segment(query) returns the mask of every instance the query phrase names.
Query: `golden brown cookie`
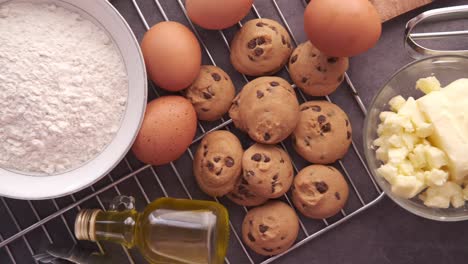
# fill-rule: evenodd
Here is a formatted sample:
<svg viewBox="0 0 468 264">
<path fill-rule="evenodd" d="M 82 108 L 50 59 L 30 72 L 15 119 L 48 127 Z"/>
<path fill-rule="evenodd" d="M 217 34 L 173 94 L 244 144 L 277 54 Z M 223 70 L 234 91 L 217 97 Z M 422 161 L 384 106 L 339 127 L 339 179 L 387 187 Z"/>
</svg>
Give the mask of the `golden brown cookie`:
<svg viewBox="0 0 468 264">
<path fill-rule="evenodd" d="M 228 111 L 233 99 L 235 95 L 235 88 L 228 74 L 219 67 L 208 65 L 202 65 L 199 75 L 192 85 L 185 90 L 185 97 L 190 100 L 194 107 L 197 113 L 198 119 L 208 121 L 213 121 L 219 119 Z"/>
<path fill-rule="evenodd" d="M 286 29 L 277 22 L 273 20 L 261 18 L 248 21 L 236 34 L 231 43 L 231 64 L 241 73 L 252 76 L 270 75 L 280 70 L 287 62 L 292 50 L 291 39 Z"/>
<path fill-rule="evenodd" d="M 213 196 L 222 196 L 232 191 L 240 176 L 242 168 L 242 160 L 243 150 L 240 142 L 236 136 L 228 131 L 221 130 L 212 132 L 206 135 L 201 142 L 194 157 L 193 166 L 193 172 L 200 188 L 207 194 Z"/>
<path fill-rule="evenodd" d="M 253 209 L 248 212 L 243 221 L 242 230 L 243 241 L 254 251 L 259 254 L 267 256 L 275 255 L 283 252 L 290 248 L 297 238 L 299 229 L 299 223 L 298 218 L 295 212 L 291 207 L 284 203 L 279 201 L 270 201 L 264 205 Z"/>
<path fill-rule="evenodd" d="M 308 41 L 307 42 L 300 44 L 293 52 L 290 58 L 289 63 L 290 76 L 295 84 L 307 94 L 313 96 L 323 96 L 328 95 L 335 91 L 344 79 L 344 74 L 347 70 L 349 66 L 349 61 L 347 57 L 333 57 L 325 55 L 321 52 Z"/>
<path fill-rule="evenodd" d="M 248 184 L 250 190 L 254 193 L 262 197 L 271 198 L 278 198 L 288 191 L 293 181 L 293 169 L 291 161 L 287 153 L 282 149 L 273 145 L 257 144 L 253 145 L 245 151 L 242 160 L 243 171 L 242 176 Z"/>
<path fill-rule="evenodd" d="M 295 206 L 301 213 L 310 218 L 317 219 L 321 219 L 330 217 L 338 213 L 344 206 L 348 198 L 349 192 L 348 184 L 340 172 L 332 166 L 318 165 L 311 165 L 301 170 L 295 178 L 293 188 L 292 187 L 293 201 Z"/>
<path fill-rule="evenodd" d="M 246 206 L 257 206 L 263 204 L 268 201 L 268 198 L 261 197 L 251 191 L 248 182 L 242 177 L 240 177 L 240 179 L 237 183 L 233 191 L 228 194 L 227 195 L 228 198 L 235 203 L 239 205 Z"/>
<path fill-rule="evenodd" d="M 292 135 L 293 145 L 296 151 L 305 159 L 312 163 L 325 164 L 333 163 L 344 156 L 348 150 L 352 139 L 352 131 L 351 124 L 347 116 L 343 110 L 335 104 L 325 101 L 310 101 L 300 105 L 300 117 L 299 122 Z"/>
<path fill-rule="evenodd" d="M 289 83 L 284 79 L 277 77 L 260 77 L 246 84 L 234 100 L 229 112 L 229 114 L 233 121 L 236 127 L 248 133 L 252 139 L 258 142 L 266 144 L 275 144 L 283 140 L 289 136 L 295 128 L 298 121 L 299 113 L 299 106 L 295 92 Z"/>
</svg>

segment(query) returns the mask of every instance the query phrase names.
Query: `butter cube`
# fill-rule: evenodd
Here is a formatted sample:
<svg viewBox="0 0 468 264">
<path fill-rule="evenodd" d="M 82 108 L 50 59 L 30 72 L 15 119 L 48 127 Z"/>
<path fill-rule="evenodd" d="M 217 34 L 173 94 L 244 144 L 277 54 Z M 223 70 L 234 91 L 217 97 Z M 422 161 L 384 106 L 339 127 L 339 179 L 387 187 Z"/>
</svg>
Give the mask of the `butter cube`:
<svg viewBox="0 0 468 264">
<path fill-rule="evenodd" d="M 439 169 L 432 169 L 432 170 L 424 172 L 425 181 L 426 185 L 430 186 L 431 187 L 438 186 L 442 186 L 448 180 L 449 176 L 447 172 Z"/>
<path fill-rule="evenodd" d="M 414 175 L 415 171 L 413 166 L 409 160 L 404 160 L 403 162 L 399 163 L 397 167 L 398 169 L 399 174 L 404 175 Z"/>
<path fill-rule="evenodd" d="M 420 140 L 417 136 L 413 134 L 406 133 L 401 135 L 401 138 L 404 144 L 410 151 L 413 150 L 416 144 L 419 143 Z"/>
<path fill-rule="evenodd" d="M 436 77 L 432 76 L 431 77 L 423 78 L 419 79 L 416 83 L 416 89 L 421 90 L 423 93 L 428 94 L 434 91 L 437 91 L 441 89 L 441 85 L 439 81 Z"/>
<path fill-rule="evenodd" d="M 405 104 L 406 100 L 400 95 L 393 97 L 389 102 L 390 107 L 392 111 L 397 112 Z"/>
<path fill-rule="evenodd" d="M 432 135 L 434 131 L 434 128 L 432 124 L 424 122 L 423 122 L 416 125 L 416 134 L 417 136 L 422 138 L 426 138 Z"/>
<path fill-rule="evenodd" d="M 448 164 L 448 160 L 447 157 L 444 152 L 437 148 L 430 146 L 424 146 L 424 151 L 425 155 L 429 168 L 436 169 L 438 169 Z"/>
<path fill-rule="evenodd" d="M 381 161 L 385 163 L 388 162 L 389 157 L 388 156 L 388 148 L 382 147 L 381 147 L 376 150 L 376 158 Z"/>
<path fill-rule="evenodd" d="M 425 205 L 429 207 L 442 208 L 448 208 L 451 203 L 453 207 L 460 207 L 464 205 L 463 195 L 463 191 L 461 187 L 457 184 L 453 182 L 448 181 L 441 186 L 433 186 L 428 188 L 424 194 L 418 197 L 423 201 Z"/>
<path fill-rule="evenodd" d="M 389 182 L 389 183 L 393 185 L 397 176 L 398 176 L 398 172 L 397 168 L 389 164 L 387 164 L 380 166 L 377 170 L 378 175 L 379 175 Z"/>
<path fill-rule="evenodd" d="M 388 151 L 388 162 L 392 164 L 396 164 L 396 165 L 404 161 L 406 158 L 409 152 L 407 148 L 401 147 L 403 148 L 390 148 Z"/>
<path fill-rule="evenodd" d="M 398 115 L 396 113 L 389 111 L 383 111 L 379 114 L 379 118 L 381 122 L 383 122 L 390 117 Z"/>
<path fill-rule="evenodd" d="M 399 148 L 405 146 L 405 145 L 402 139 L 399 135 L 394 134 L 387 139 L 388 143 L 390 143 L 391 147 Z"/>
<path fill-rule="evenodd" d="M 403 198 L 409 199 L 414 197 L 415 196 L 419 193 L 426 187 L 423 181 L 419 179 L 415 176 L 408 176 L 398 175 L 393 181 L 393 183 L 391 187 L 392 192 L 397 195 Z"/>
<path fill-rule="evenodd" d="M 407 132 L 412 132 L 415 130 L 411 121 L 407 116 L 397 115 L 393 115 L 387 117 L 384 122 L 384 133 L 395 134 L 396 134 L 402 133 L 402 129 L 403 130 Z"/>
</svg>

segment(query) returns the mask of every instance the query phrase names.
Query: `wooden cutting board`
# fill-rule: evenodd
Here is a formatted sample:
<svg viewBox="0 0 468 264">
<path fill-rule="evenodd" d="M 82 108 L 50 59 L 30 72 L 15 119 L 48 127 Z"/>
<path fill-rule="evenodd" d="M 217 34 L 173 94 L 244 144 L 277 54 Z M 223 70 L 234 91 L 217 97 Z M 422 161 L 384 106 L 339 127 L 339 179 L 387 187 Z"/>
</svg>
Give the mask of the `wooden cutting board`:
<svg viewBox="0 0 468 264">
<path fill-rule="evenodd" d="M 435 0 L 370 0 L 374 5 L 381 16 L 383 22 L 414 9 L 430 3 Z"/>
</svg>

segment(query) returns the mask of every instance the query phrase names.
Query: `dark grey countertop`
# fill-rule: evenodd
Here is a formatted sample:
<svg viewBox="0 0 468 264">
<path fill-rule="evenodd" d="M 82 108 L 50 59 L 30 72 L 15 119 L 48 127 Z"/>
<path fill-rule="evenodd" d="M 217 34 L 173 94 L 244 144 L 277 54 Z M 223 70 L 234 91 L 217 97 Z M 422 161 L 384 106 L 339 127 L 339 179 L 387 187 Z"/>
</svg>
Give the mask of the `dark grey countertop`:
<svg viewBox="0 0 468 264">
<path fill-rule="evenodd" d="M 286 255 L 274 263 L 396 263 L 401 264 L 408 263 L 466 263 L 468 258 L 468 223 L 443 223 L 427 220 L 410 214 L 385 197 L 381 202 L 333 230 Z M 365 105 L 369 104 L 376 92 L 397 69 L 412 61 L 403 48 L 403 38 L 404 26 L 407 21 L 424 10 L 440 7 L 464 4 L 468 4 L 468 0 L 443 0 L 401 16 L 384 24 L 382 36 L 377 46 L 365 54 L 352 58 L 349 74 Z M 305 37 L 302 28 L 302 16 L 303 4 L 301 0 L 277 0 L 298 42 L 304 41 Z M 202 38 L 207 39 L 208 47 L 216 56 L 216 61 L 231 74 L 235 74 L 228 61 L 225 47 L 211 38 L 218 33 L 201 31 Z M 139 39 L 143 31 L 140 21 L 128 0 L 115 0 L 114 3 L 133 27 Z M 150 1 L 138 0 L 150 25 L 162 19 L 154 4 Z M 274 7 L 271 0 L 256 0 L 255 5 L 262 16 L 280 20 Z M 162 0 L 161 2 L 170 19 L 186 23 L 175 0 Z M 468 28 L 468 20 L 452 23 L 443 23 L 435 25 L 432 30 Z M 330 97 L 341 105 L 355 104 L 349 93 L 338 93 Z M 468 45 L 466 41 L 446 41 L 434 44 L 439 46 L 462 47 L 468 49 Z M 354 124 L 354 130 L 359 136 L 354 138 L 360 146 L 360 127 L 363 118 L 350 117 L 357 120 Z M 229 40 L 233 30 L 225 30 Z M 352 111 L 351 115 L 360 115 L 358 111 Z M 247 260 L 238 260 L 241 264 Z M 205 58 L 204 62 L 209 63 Z"/>
<path fill-rule="evenodd" d="M 354 263 L 358 264 L 389 263 L 397 264 L 466 263 L 468 258 L 468 222 L 444 223 L 427 220 L 413 215 L 403 210 L 385 196 L 379 203 L 330 231 L 275 261 L 274 263 Z M 384 23 L 382 36 L 376 47 L 362 55 L 352 58 L 348 73 L 366 107 L 377 91 L 395 71 L 412 60 L 403 48 L 403 32 L 406 21 L 425 10 L 439 7 L 468 4 L 468 0 L 440 0 L 430 5 Z M 0 241 L 46 217 L 93 193 L 143 166 L 130 152 L 126 160 L 121 162 L 113 172 L 94 185 L 94 189 L 88 188 L 71 196 L 50 200 L 28 202 L 4 198 L 0 207 Z M 49 243 L 47 231 L 50 235 L 50 241 L 60 245 L 69 245 L 73 244 L 71 228 L 79 207 L 73 206 L 69 211 L 55 218 L 0 250 L 0 263 L 11 263 L 8 253 L 12 254 L 18 263 L 32 263 L 31 255 L 42 252 Z M 122 193 L 134 196 L 137 201 L 137 209 L 145 207 L 145 198 L 141 191 L 145 190 L 149 201 L 162 196 L 162 192 L 150 170 L 146 169 L 116 186 Z M 229 61 L 229 52 L 219 32 L 199 30 L 200 34 L 216 63 L 231 75 L 238 90 L 245 84 L 242 76 L 233 69 Z M 346 84 L 329 97 L 347 111 L 353 126 L 353 138 L 357 148 L 362 155 L 362 127 L 364 117 Z M 355 153 L 351 151 L 342 161 L 366 203 L 376 198 L 377 194 Z M 298 41 L 302 43 L 306 39 L 302 28 L 304 4 L 302 0 L 276 0 Z M 131 0 L 111 0 L 112 4 L 119 10 L 131 26 L 140 41 L 146 30 Z M 184 198 L 188 197 L 170 166 L 153 167 L 170 196 Z M 192 196 L 197 199 L 210 199 L 198 189 L 191 173 L 191 162 L 187 154 L 174 163 Z M 136 0 L 150 26 L 164 19 L 154 0 Z M 177 0 L 158 0 L 169 19 L 188 25 Z M 272 0 L 255 0 L 256 7 L 261 16 L 281 21 Z M 231 264 L 249 263 L 235 236 L 231 236 L 231 244 L 228 256 Z M 98 208 L 101 202 L 105 205 L 118 193 L 114 188 L 80 204 L 81 208 Z M 228 207 L 234 228 L 239 232 L 245 211 L 221 197 L 221 202 Z M 454 23 L 437 23 L 431 30 L 468 29 L 468 18 Z M 436 46 L 468 49 L 468 43 L 465 39 L 436 42 Z M 352 194 L 345 209 L 347 213 L 357 210 L 361 205 L 355 194 Z M 290 141 L 285 141 L 286 146 L 299 169 L 308 164 L 291 150 Z M 122 261 L 126 258 L 119 246 L 104 243 L 104 249 L 121 257 Z M 322 222 L 302 219 L 311 233 L 324 227 Z M 229 42 L 238 28 L 234 27 L 223 31 Z M 133 248 L 130 253 L 137 263 L 146 263 Z M 265 259 L 249 251 L 256 264 Z M 251 143 L 247 137 L 238 133 L 245 146 Z M 220 123 L 202 123 L 207 130 Z M 211 63 L 205 51 L 203 61 L 204 65 Z M 288 80 L 288 73 L 284 70 L 278 74 Z M 148 99 L 153 99 L 155 95 L 151 86 Z M 329 219 L 329 223 L 335 222 L 343 216 Z M 246 19 L 255 18 L 255 14 L 251 12 Z M 14 214 L 16 223 L 7 215 Z M 338 163 L 334 165 L 343 171 Z M 38 211 L 33 214 L 32 208 Z M 304 239 L 303 233 L 299 239 Z"/>
</svg>

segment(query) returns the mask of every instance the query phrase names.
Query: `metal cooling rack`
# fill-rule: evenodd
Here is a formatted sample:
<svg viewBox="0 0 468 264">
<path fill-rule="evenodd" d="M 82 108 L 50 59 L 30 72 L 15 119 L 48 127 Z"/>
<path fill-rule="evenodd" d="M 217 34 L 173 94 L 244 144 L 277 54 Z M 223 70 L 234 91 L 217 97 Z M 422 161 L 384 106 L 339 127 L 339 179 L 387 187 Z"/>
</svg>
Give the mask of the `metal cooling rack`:
<svg viewBox="0 0 468 264">
<path fill-rule="evenodd" d="M 166 196 L 195 199 L 213 199 L 203 194 L 197 187 L 191 174 L 191 162 L 193 158 L 193 152 L 205 134 L 218 129 L 226 129 L 238 134 L 245 147 L 253 143 L 232 125 L 232 120 L 226 118 L 213 125 L 209 123 L 199 123 L 197 137 L 182 158 L 166 166 L 154 167 L 140 163 L 131 153 L 106 177 L 91 187 L 67 197 L 41 201 L 21 201 L 1 197 L 0 214 L 4 216 L 0 219 L 0 263 L 34 263 L 33 255 L 40 253 L 50 244 L 69 245 L 77 243 L 73 233 L 73 223 L 77 212 L 82 208 L 97 208 L 106 209 L 105 205 L 116 195 L 124 194 L 135 196 L 139 210 L 156 198 Z M 270 258 L 261 257 L 248 249 L 241 240 L 241 222 L 248 208 L 236 205 L 224 198 L 216 199 L 229 209 L 231 216 L 230 226 L 232 232 L 229 251 L 225 263 L 270 263 L 350 219 L 378 202 L 384 195 L 374 181 L 363 159 L 355 135 L 352 146 L 346 157 L 334 164 L 346 177 L 351 187 L 350 197 L 347 206 L 342 210 L 340 215 L 320 221 L 308 219 L 300 216 L 300 226 L 302 231 L 293 247 L 284 253 Z M 143 26 L 143 32 L 150 28 L 148 14 L 152 14 L 159 20 L 170 20 L 175 13 L 177 18 L 192 29 L 201 43 L 204 53 L 204 63 L 217 64 L 213 50 L 224 49 L 224 62 L 229 55 L 229 44 L 236 27 L 218 32 L 207 32 L 195 26 L 188 20 L 182 0 L 132 0 L 130 4 L 134 13 L 138 16 L 140 25 L 129 22 L 133 29 Z M 367 110 L 349 76 L 345 74 L 346 83 L 339 90 L 346 91 L 345 96 L 354 98 L 354 100 L 347 99 L 344 105 L 342 98 L 338 102 L 350 115 L 353 108 L 357 112 L 350 116 L 362 123 Z M 304 0 L 257 0 L 255 4 L 270 5 L 276 14 L 269 13 L 268 17 L 276 16 L 289 32 L 295 45 L 298 46 L 298 41 L 285 16 L 284 7 L 294 2 L 304 8 L 306 4 Z M 135 249 L 128 250 L 122 246 L 105 243 L 101 244 L 94 244 L 87 242 L 79 242 L 101 251 L 121 256 L 122 263 L 146 263 Z M 288 140 L 280 144 L 292 156 L 295 173 L 308 164 L 294 153 Z M 231 68 L 230 75 L 238 88 L 249 81 L 248 77 L 234 72 Z M 150 83 L 150 99 L 165 93 Z M 254 6 L 248 18 L 261 18 L 261 9 Z M 300 89 L 295 89 L 301 102 L 313 99 L 304 95 Z M 141 6 L 149 6 L 150 1 L 156 10 L 146 10 Z M 288 193 L 281 198 L 292 206 Z M 280 75 L 288 79 L 286 66 Z M 216 37 L 217 41 L 207 41 L 207 34 L 211 38 Z M 356 135 L 362 133 L 355 126 Z M 237 27 L 243 27 L 240 21 Z M 329 97 L 324 98 L 331 101 Z"/>
</svg>

